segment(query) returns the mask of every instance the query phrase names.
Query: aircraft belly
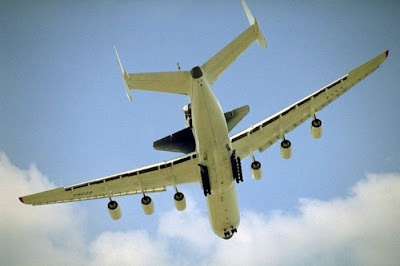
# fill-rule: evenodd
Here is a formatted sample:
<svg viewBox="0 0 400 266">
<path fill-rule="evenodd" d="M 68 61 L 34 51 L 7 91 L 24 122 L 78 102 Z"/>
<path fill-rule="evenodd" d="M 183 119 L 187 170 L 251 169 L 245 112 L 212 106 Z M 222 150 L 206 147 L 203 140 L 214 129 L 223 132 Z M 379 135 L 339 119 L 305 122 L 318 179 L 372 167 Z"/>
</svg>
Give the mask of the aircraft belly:
<svg viewBox="0 0 400 266">
<path fill-rule="evenodd" d="M 213 230 L 218 236 L 223 237 L 225 236 L 225 233 L 238 228 L 240 221 L 240 217 L 238 204 L 236 192 L 236 185 L 233 181 L 230 186 L 227 190 L 217 193 L 213 193 L 207 197 L 207 205 L 210 224 Z"/>
<path fill-rule="evenodd" d="M 230 141 L 228 135 L 228 130 L 225 117 L 219 103 L 206 80 L 202 79 L 198 79 L 193 82 L 193 85 L 191 99 L 193 130 L 195 135 L 196 147 L 198 152 L 201 156 L 199 161 L 207 160 L 208 151 L 222 144 L 225 145 L 230 145 Z"/>
<path fill-rule="evenodd" d="M 199 157 L 200 164 L 207 167 L 209 183 L 210 183 L 211 193 L 206 196 L 207 205 L 211 227 L 218 236 L 225 238 L 232 235 L 240 224 L 240 217 L 236 193 L 236 184 L 233 178 L 231 159 L 232 147 L 231 142 L 228 136 L 228 130 L 226 120 L 223 112 L 218 101 L 212 91 L 207 81 L 202 78 L 194 80 L 192 90 L 191 101 L 193 128 L 196 142 L 196 147 Z"/>
</svg>

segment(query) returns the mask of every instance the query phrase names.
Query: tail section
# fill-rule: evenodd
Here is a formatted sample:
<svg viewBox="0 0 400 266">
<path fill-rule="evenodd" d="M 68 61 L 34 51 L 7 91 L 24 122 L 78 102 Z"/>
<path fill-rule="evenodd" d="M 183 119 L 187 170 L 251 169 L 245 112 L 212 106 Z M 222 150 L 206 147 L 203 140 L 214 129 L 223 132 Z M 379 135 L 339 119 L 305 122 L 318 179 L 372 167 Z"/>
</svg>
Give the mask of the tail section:
<svg viewBox="0 0 400 266">
<path fill-rule="evenodd" d="M 128 84 L 127 83 L 128 78 L 129 80 L 129 76 L 128 74 L 123 67 L 116 48 L 114 45 L 114 49 L 118 63 L 121 73 L 123 77 L 124 84 L 125 90 L 126 95 L 129 101 L 132 102 L 132 96 L 130 92 Z"/>
<path fill-rule="evenodd" d="M 257 41 L 262 48 L 266 48 L 267 44 L 265 38 L 260 29 L 256 19 L 254 18 L 244 0 L 242 0 L 242 4 L 250 24 L 250 26 L 231 42 L 206 62 L 201 68 L 205 73 L 206 78 L 210 84 L 213 84 L 218 78 L 254 41 Z"/>
<path fill-rule="evenodd" d="M 266 40 L 264 36 L 259 28 L 257 21 L 252 14 L 245 1 L 246 0 L 242 0 L 241 2 L 250 25 L 256 25 L 257 35 L 257 42 L 259 45 L 261 47 L 265 49 L 267 48 L 267 44 Z"/>
<path fill-rule="evenodd" d="M 132 101 L 130 90 L 135 89 L 189 95 L 192 83 L 193 74 L 197 74 L 193 70 L 200 70 L 202 76 L 204 70 L 204 75 L 210 84 L 213 84 L 217 79 L 255 40 L 263 48 L 267 48 L 267 42 L 259 27 L 257 21 L 252 14 L 244 0 L 242 0 L 242 4 L 250 25 L 247 29 L 200 67 L 194 67 L 191 71 L 153 72 L 145 73 L 127 73 L 123 67 L 117 51 L 115 47 L 114 48 L 120 70 L 122 74 L 125 87 L 126 94 L 129 100 Z"/>
<path fill-rule="evenodd" d="M 191 83 L 191 77 L 188 71 L 157 72 L 141 73 L 127 73 L 123 67 L 116 48 L 114 47 L 115 52 L 120 70 L 122 74 L 124 83 L 125 89 L 126 94 L 129 100 L 132 101 L 132 97 L 129 89 L 138 89 L 143 90 L 163 92 L 181 94 L 188 95 Z"/>
</svg>

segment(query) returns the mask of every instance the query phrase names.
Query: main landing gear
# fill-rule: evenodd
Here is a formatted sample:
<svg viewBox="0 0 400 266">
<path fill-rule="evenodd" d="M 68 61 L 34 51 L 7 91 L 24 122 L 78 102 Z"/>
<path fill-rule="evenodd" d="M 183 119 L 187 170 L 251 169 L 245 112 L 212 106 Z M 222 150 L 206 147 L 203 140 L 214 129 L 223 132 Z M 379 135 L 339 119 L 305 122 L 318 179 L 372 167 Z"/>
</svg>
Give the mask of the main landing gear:
<svg viewBox="0 0 400 266">
<path fill-rule="evenodd" d="M 233 227 L 232 228 L 231 230 L 226 230 L 225 228 L 224 232 L 224 236 L 223 239 L 228 240 L 232 238 L 235 232 L 236 233 L 237 233 L 237 229 Z"/>
<path fill-rule="evenodd" d="M 207 166 L 205 166 L 201 164 L 199 164 L 201 176 L 204 193 L 205 196 L 210 195 L 211 195 L 211 190 L 210 181 L 209 177 L 208 170 Z"/>
<path fill-rule="evenodd" d="M 233 179 L 235 179 L 237 183 L 242 182 L 243 182 L 243 176 L 241 164 L 241 160 L 239 156 L 238 158 L 236 155 L 236 153 L 234 149 L 231 156 L 231 163 L 233 175 Z"/>
</svg>

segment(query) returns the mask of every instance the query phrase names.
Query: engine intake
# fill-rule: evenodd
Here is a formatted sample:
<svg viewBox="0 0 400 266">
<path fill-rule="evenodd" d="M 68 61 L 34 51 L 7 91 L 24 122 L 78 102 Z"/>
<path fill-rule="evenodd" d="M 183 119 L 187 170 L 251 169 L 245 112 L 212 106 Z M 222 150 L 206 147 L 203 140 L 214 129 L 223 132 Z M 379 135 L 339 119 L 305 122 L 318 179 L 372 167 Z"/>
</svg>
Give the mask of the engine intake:
<svg viewBox="0 0 400 266">
<path fill-rule="evenodd" d="M 143 198 L 141 200 L 142 208 L 144 212 L 146 215 L 150 215 L 154 213 L 154 206 L 153 202 L 151 198 L 147 196 L 143 196 Z"/>
<path fill-rule="evenodd" d="M 258 161 L 253 161 L 251 164 L 251 170 L 252 178 L 256 180 L 260 180 L 262 177 L 262 172 L 261 163 Z"/>
<path fill-rule="evenodd" d="M 289 140 L 284 139 L 281 143 L 280 148 L 280 150 L 282 158 L 287 159 L 289 159 L 290 158 L 292 154 L 292 150 L 291 143 Z"/>
<path fill-rule="evenodd" d="M 311 122 L 311 134 L 313 138 L 317 139 L 321 138 L 322 134 L 322 121 L 316 118 Z"/>
<path fill-rule="evenodd" d="M 119 204 L 115 201 L 110 201 L 107 206 L 108 207 L 108 211 L 110 216 L 113 220 L 117 220 L 121 218 L 122 214 Z"/>
<path fill-rule="evenodd" d="M 179 192 L 178 192 L 174 194 L 174 200 L 175 206 L 178 211 L 182 211 L 185 210 L 186 206 L 186 198 L 185 198 L 183 193 Z"/>
</svg>

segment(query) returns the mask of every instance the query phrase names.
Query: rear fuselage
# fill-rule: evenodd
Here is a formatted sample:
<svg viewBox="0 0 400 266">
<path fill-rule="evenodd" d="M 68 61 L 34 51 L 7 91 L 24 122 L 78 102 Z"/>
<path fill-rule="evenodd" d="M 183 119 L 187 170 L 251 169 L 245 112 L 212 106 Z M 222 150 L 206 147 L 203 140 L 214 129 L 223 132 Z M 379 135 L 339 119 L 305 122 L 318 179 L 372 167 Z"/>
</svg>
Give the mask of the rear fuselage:
<svg viewBox="0 0 400 266">
<path fill-rule="evenodd" d="M 193 82 L 190 96 L 192 113 L 193 131 L 195 138 L 197 151 L 200 164 L 207 167 L 209 180 L 211 189 L 211 194 L 206 196 L 207 205 L 209 218 L 212 229 L 217 235 L 223 238 L 230 238 L 240 224 L 240 217 L 236 192 L 236 184 L 233 175 L 231 161 L 232 147 L 224 114 L 219 103 L 211 89 L 210 85 L 202 73 L 200 68 L 195 68 L 192 72 Z"/>
</svg>

